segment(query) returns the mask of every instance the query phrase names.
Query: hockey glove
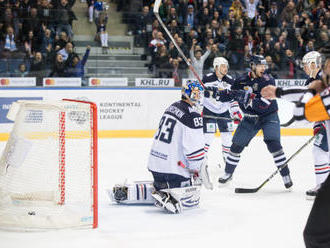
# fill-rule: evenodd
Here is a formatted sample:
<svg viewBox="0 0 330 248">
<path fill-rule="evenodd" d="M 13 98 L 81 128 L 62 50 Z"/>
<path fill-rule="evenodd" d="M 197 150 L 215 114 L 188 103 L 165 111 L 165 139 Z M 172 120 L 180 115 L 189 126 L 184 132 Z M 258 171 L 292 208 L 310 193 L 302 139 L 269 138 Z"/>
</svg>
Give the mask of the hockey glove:
<svg viewBox="0 0 330 248">
<path fill-rule="evenodd" d="M 216 98 L 217 92 L 218 91 L 217 87 L 211 86 L 209 87 L 205 87 L 204 90 L 204 97 L 208 98 L 211 97 Z"/>
<path fill-rule="evenodd" d="M 232 91 L 233 97 L 233 98 L 245 107 L 245 108 L 251 105 L 252 101 L 255 97 L 256 95 L 253 93 L 249 93 L 248 91 L 242 90 L 234 90 L 236 91 Z"/>
<path fill-rule="evenodd" d="M 225 90 L 221 90 L 217 92 L 217 98 L 216 96 L 217 101 L 226 102 L 231 101 L 233 98 L 231 91 L 227 89 L 223 89 Z"/>
<path fill-rule="evenodd" d="M 243 118 L 244 116 L 244 115 L 240 108 L 239 107 L 238 103 L 235 100 L 233 103 L 232 101 L 229 109 L 229 110 L 231 117 L 234 121 L 235 124 L 239 124 Z"/>
<path fill-rule="evenodd" d="M 325 130 L 326 128 L 324 122 L 317 122 L 313 127 L 313 134 L 316 135 L 321 132 L 323 128 Z"/>
</svg>

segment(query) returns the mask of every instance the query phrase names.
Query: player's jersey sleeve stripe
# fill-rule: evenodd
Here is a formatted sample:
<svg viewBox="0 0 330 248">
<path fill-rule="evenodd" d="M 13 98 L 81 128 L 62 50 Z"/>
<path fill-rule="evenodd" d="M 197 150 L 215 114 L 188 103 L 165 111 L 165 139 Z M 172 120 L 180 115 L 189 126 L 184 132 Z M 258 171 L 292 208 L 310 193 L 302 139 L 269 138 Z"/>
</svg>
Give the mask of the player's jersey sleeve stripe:
<svg viewBox="0 0 330 248">
<path fill-rule="evenodd" d="M 192 156 L 187 157 L 189 158 L 194 158 L 199 157 L 205 154 L 203 153 L 205 152 Z"/>
<path fill-rule="evenodd" d="M 200 149 L 192 153 L 188 154 L 186 154 L 186 156 L 187 160 L 192 161 L 199 161 L 204 159 L 205 152 L 204 149 L 205 148 L 201 149 Z"/>
<path fill-rule="evenodd" d="M 185 155 L 188 157 L 198 153 L 204 152 L 204 149 L 200 149 L 198 150 L 188 154 Z"/>
<path fill-rule="evenodd" d="M 280 89 L 276 91 L 276 96 L 284 99 L 290 101 L 294 102 L 298 102 L 305 92 L 306 94 L 307 89 L 305 88 L 277 88 Z"/>
</svg>

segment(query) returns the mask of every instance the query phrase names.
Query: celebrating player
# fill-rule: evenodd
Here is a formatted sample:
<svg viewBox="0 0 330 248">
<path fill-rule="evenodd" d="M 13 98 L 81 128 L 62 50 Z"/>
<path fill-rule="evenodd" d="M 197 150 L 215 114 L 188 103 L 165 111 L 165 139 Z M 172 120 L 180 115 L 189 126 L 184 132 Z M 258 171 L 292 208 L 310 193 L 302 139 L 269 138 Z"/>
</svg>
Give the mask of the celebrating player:
<svg viewBox="0 0 330 248">
<path fill-rule="evenodd" d="M 266 67 L 266 62 L 263 56 L 255 55 L 251 57 L 250 67 L 251 65 L 251 72 L 247 73 L 235 80 L 235 83 L 232 88 L 232 93 L 235 99 L 238 100 L 240 107 L 246 115 L 237 128 L 232 140 L 232 144 L 230 148 L 230 152 L 227 158 L 225 170 L 225 174 L 219 178 L 219 183 L 224 184 L 232 179 L 234 171 L 240 160 L 240 155 L 245 147 L 247 146 L 253 137 L 257 134 L 259 130 L 263 131 L 264 140 L 270 153 L 272 154 L 276 166 L 279 167 L 285 164 L 286 160 L 280 141 L 280 121 L 277 113 L 278 109 L 277 102 L 273 100 L 269 101 L 261 97 L 260 92 L 262 88 L 268 85 L 275 85 L 274 79 L 269 75 L 265 73 Z M 286 165 L 280 172 L 286 188 L 290 188 L 293 184 L 290 175 L 288 167 Z M 250 117 L 254 115 L 257 117 Z"/>
<path fill-rule="evenodd" d="M 216 57 L 213 62 L 214 72 L 204 76 L 202 80 L 206 88 L 205 87 L 203 106 L 204 104 L 203 113 L 203 120 L 205 140 L 205 151 L 207 152 L 214 138 L 217 126 L 221 134 L 223 160 L 226 161 L 226 158 L 229 152 L 232 140 L 232 134 L 234 127 L 231 118 L 235 119 L 237 123 L 243 118 L 243 114 L 240 109 L 236 101 L 222 101 L 219 99 L 218 90 L 230 89 L 234 81 L 228 74 L 228 61 L 222 57 Z"/>
</svg>

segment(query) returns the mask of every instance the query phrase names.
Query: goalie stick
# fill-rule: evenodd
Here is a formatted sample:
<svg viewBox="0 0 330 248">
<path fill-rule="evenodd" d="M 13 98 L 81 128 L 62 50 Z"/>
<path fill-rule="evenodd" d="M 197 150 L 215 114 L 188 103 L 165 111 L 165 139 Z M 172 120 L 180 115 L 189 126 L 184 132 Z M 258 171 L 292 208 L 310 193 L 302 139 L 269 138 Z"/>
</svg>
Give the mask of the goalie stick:
<svg viewBox="0 0 330 248">
<path fill-rule="evenodd" d="M 291 160 L 298 154 L 309 144 L 313 141 L 316 136 L 316 134 L 313 136 L 306 142 L 293 154 L 291 156 L 286 162 L 275 171 L 259 186 L 255 188 L 235 188 L 235 193 L 255 193 L 257 192 L 268 182 L 285 167 L 286 167 Z"/>
<path fill-rule="evenodd" d="M 163 0 L 156 0 L 154 4 L 154 6 L 153 11 L 160 24 L 173 43 L 174 45 L 177 49 L 180 55 L 184 60 L 187 65 L 202 86 L 205 88 L 205 87 L 202 81 L 197 73 L 195 69 L 187 58 L 184 54 L 180 47 L 178 45 L 169 31 L 166 26 L 163 22 L 159 15 L 159 8 L 162 1 Z"/>
</svg>

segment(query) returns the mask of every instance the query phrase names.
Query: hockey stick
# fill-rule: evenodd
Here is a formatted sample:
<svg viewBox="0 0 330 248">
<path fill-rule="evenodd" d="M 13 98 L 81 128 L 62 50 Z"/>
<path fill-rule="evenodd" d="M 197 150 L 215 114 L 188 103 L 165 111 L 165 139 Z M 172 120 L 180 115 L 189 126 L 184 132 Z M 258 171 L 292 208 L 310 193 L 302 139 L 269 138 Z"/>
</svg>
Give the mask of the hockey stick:
<svg viewBox="0 0 330 248">
<path fill-rule="evenodd" d="M 159 8 L 162 1 L 160 0 L 156 0 L 154 4 L 154 8 L 153 9 L 154 13 L 160 24 L 163 28 L 177 49 L 180 55 L 184 60 L 187 65 L 202 86 L 205 88 L 205 87 L 202 81 L 197 73 L 195 69 L 184 54 L 180 47 L 178 45 L 169 31 L 166 26 L 163 22 L 159 15 Z"/>
<path fill-rule="evenodd" d="M 213 119 L 228 120 L 234 120 L 236 119 L 225 117 L 221 117 L 209 115 L 203 115 L 202 117 Z M 285 127 L 289 126 L 295 121 L 295 117 L 291 118 L 288 122 L 281 124 L 280 125 L 281 127 Z M 256 118 L 260 117 L 258 115 L 254 115 L 244 114 L 244 117 L 252 118 Z"/>
<path fill-rule="evenodd" d="M 282 127 L 286 127 L 289 126 L 295 121 L 295 117 L 294 116 L 287 122 L 279 125 Z"/>
<path fill-rule="evenodd" d="M 255 193 L 258 191 L 269 181 L 278 173 L 285 167 L 286 167 L 291 160 L 298 154 L 309 144 L 313 141 L 316 136 L 317 135 L 314 135 L 306 142 L 293 154 L 291 156 L 286 162 L 275 171 L 259 186 L 255 188 L 235 188 L 235 193 Z"/>
<path fill-rule="evenodd" d="M 202 115 L 202 117 L 213 119 L 228 120 L 234 120 L 236 119 L 225 117 L 216 116 L 208 115 Z M 244 117 L 253 118 L 257 118 L 260 117 L 256 115 L 244 114 Z"/>
</svg>

